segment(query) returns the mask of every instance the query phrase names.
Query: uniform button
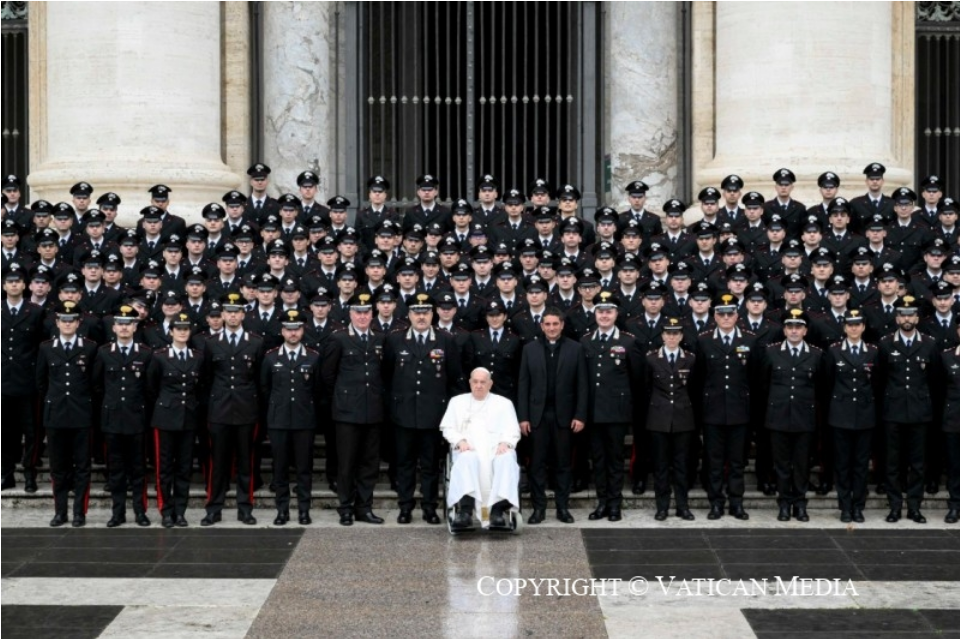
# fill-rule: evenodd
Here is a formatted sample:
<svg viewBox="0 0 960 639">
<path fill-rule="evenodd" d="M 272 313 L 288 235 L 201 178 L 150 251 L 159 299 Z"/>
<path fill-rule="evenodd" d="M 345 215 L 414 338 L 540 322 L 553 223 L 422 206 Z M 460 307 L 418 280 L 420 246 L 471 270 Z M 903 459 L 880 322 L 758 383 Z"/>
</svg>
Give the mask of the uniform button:
<svg viewBox="0 0 960 639">
<path fill-rule="evenodd" d="M 65 393 L 66 396 L 69 396 L 70 394 L 69 390 L 68 392 Z"/>
<path fill-rule="evenodd" d="M 790 396 L 790 399 L 792 400 L 795 398 L 792 396 Z"/>
<path fill-rule="evenodd" d="M 418 395 L 421 393 L 418 391 L 417 390 L 416 395 Z"/>
<path fill-rule="evenodd" d="M 121 397 L 120 400 L 123 401 L 125 400 L 125 397 Z"/>
</svg>

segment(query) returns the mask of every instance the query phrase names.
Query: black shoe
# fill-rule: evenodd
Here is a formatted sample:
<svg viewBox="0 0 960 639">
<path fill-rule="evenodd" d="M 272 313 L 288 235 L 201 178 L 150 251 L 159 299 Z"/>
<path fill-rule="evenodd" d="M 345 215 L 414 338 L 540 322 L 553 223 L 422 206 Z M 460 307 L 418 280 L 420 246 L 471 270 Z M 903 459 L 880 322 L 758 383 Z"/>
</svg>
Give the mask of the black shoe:
<svg viewBox="0 0 960 639">
<path fill-rule="evenodd" d="M 556 513 L 557 519 L 561 522 L 567 524 L 571 524 L 575 521 L 573 517 L 567 508 L 557 508 Z"/>
<path fill-rule="evenodd" d="M 795 509 L 795 519 L 801 522 L 809 522 L 810 519 L 805 506 L 797 506 Z"/>
<path fill-rule="evenodd" d="M 919 524 L 926 524 L 927 522 L 925 517 L 918 508 L 917 510 L 908 510 L 907 518 Z"/>
<path fill-rule="evenodd" d="M 589 521 L 594 521 L 606 518 L 610 515 L 610 511 L 606 505 L 598 505 L 593 512 L 591 512 L 588 516 Z"/>
<path fill-rule="evenodd" d="M 352 526 L 354 522 L 352 513 L 344 513 L 340 514 L 340 518 L 339 521 L 340 525 L 345 526 Z"/>
<path fill-rule="evenodd" d="M 176 517 L 175 525 L 178 527 L 188 527 L 188 523 L 184 515 L 181 514 Z"/>
<path fill-rule="evenodd" d="M 465 531 L 473 528 L 473 516 L 472 508 L 464 507 L 460 507 L 451 525 L 451 530 L 456 531 Z"/>
<path fill-rule="evenodd" d="M 401 509 L 397 519 L 397 524 L 410 524 L 412 520 L 412 511 L 408 509 Z"/>
<path fill-rule="evenodd" d="M 608 521 L 613 522 L 621 521 L 622 517 L 622 512 L 618 509 L 619 510 L 610 510 L 610 513 L 608 517 Z"/>
<path fill-rule="evenodd" d="M 276 492 L 276 485 L 274 481 L 271 481 L 268 487 L 269 492 L 274 493 Z M 260 488 L 261 486 L 262 488 L 262 483 L 260 483 L 260 484 L 256 486 L 255 490 Z"/>
<path fill-rule="evenodd" d="M 222 521 L 222 514 L 219 512 L 215 513 L 209 513 L 201 520 L 200 524 L 205 527 L 214 525 L 216 523 Z"/>
<path fill-rule="evenodd" d="M 886 522 L 891 523 L 895 523 L 899 521 L 902 516 L 902 512 L 898 509 L 891 509 L 887 517 L 886 518 Z"/>
<path fill-rule="evenodd" d="M 925 489 L 927 493 L 931 495 L 935 495 L 939 492 L 940 488 L 938 482 L 932 481 L 927 483 Z"/>
<path fill-rule="evenodd" d="M 719 520 L 723 515 L 723 510 L 722 506 L 718 504 L 711 505 L 710 511 L 708 515 L 708 520 Z"/>
<path fill-rule="evenodd" d="M 646 490 L 646 481 L 639 481 L 633 483 L 632 490 L 633 495 L 643 495 Z"/>
<path fill-rule="evenodd" d="M 429 524 L 433 525 L 437 525 L 441 523 L 441 521 L 437 513 L 435 508 L 430 507 L 422 509 L 422 516 L 423 520 Z"/>
<path fill-rule="evenodd" d="M 126 523 L 126 519 L 125 514 L 114 514 L 107 523 L 107 528 L 114 528 Z"/>
<path fill-rule="evenodd" d="M 355 518 L 357 522 L 361 522 L 378 525 L 384 523 L 384 519 L 376 515 L 371 511 L 367 511 L 365 512 L 356 514 Z"/>
<path fill-rule="evenodd" d="M 137 513 L 135 517 L 135 521 L 137 525 L 143 527 L 147 527 L 151 525 L 151 521 L 145 513 L 141 512 L 142 513 Z"/>
<path fill-rule="evenodd" d="M 24 491 L 29 494 L 37 493 L 38 487 L 35 475 L 26 475 L 25 480 Z"/>
<path fill-rule="evenodd" d="M 527 522 L 529 524 L 534 525 L 542 523 L 545 519 L 545 509 L 541 508 L 535 508 L 532 513 Z"/>
<path fill-rule="evenodd" d="M 85 525 L 85 515 L 79 514 L 75 514 L 72 521 L 71 526 L 75 528 L 84 527 Z"/>
<path fill-rule="evenodd" d="M 167 528 L 173 528 L 175 525 L 175 520 L 173 516 L 169 515 L 163 515 L 161 523 L 162 527 Z"/>
<path fill-rule="evenodd" d="M 299 514 L 298 521 L 300 525 L 308 525 L 312 524 L 312 520 L 310 516 L 309 511 L 300 511 Z"/>
<path fill-rule="evenodd" d="M 776 520 L 783 522 L 788 522 L 791 516 L 790 511 L 790 507 L 786 504 L 782 504 L 779 509 L 779 513 Z"/>
<path fill-rule="evenodd" d="M 692 521 L 696 519 L 694 515 L 688 508 L 676 509 L 676 516 L 681 518 L 687 521 Z"/>
<path fill-rule="evenodd" d="M 741 504 L 729 507 L 729 514 L 733 516 L 738 520 L 745 521 L 749 519 L 749 514 L 746 512 Z"/>
<path fill-rule="evenodd" d="M 250 513 L 238 512 L 238 521 L 246 525 L 255 525 L 257 522 L 256 518 Z"/>
<path fill-rule="evenodd" d="M 580 479 L 576 479 L 572 482 L 571 489 L 571 493 L 578 493 L 587 490 L 589 484 L 588 481 Z"/>
<path fill-rule="evenodd" d="M 823 482 L 818 486 L 816 487 L 815 492 L 818 495 L 824 496 L 830 493 L 833 489 L 833 485 L 828 482 Z"/>
<path fill-rule="evenodd" d="M 506 518 L 505 513 L 509 506 L 509 502 L 504 501 L 493 505 L 490 511 L 489 521 L 490 523 L 490 528 L 507 528 L 508 524 Z"/>
<path fill-rule="evenodd" d="M 3 479 L 0 483 L 0 490 L 6 490 L 16 488 L 16 481 L 12 474 L 8 477 Z"/>
<path fill-rule="evenodd" d="M 852 518 L 854 522 L 859 523 L 864 523 L 865 519 L 863 515 L 862 510 L 858 509 L 854 509 L 852 513 Z"/>
<path fill-rule="evenodd" d="M 765 483 L 762 487 L 762 493 L 766 496 L 772 496 L 776 494 L 776 488 L 775 484 L 771 483 Z"/>
<path fill-rule="evenodd" d="M 852 515 L 850 511 L 845 510 L 841 512 L 840 519 L 841 523 L 848 523 L 852 522 Z"/>
<path fill-rule="evenodd" d="M 657 510 L 654 517 L 656 521 L 661 521 L 661 522 L 666 520 L 668 516 L 668 510 Z"/>
<path fill-rule="evenodd" d="M 336 493 L 338 492 L 338 484 L 336 480 L 332 480 L 328 483 L 328 487 L 331 492 Z"/>
<path fill-rule="evenodd" d="M 68 520 L 66 513 L 56 513 L 49 523 L 50 527 L 58 527 L 64 525 Z"/>
<path fill-rule="evenodd" d="M 289 511 L 278 511 L 277 515 L 273 522 L 274 525 L 278 526 L 282 526 L 289 522 Z"/>
<path fill-rule="evenodd" d="M 960 510 L 956 509 L 949 509 L 946 515 L 945 514 L 944 522 L 950 524 L 956 524 L 960 518 Z"/>
</svg>

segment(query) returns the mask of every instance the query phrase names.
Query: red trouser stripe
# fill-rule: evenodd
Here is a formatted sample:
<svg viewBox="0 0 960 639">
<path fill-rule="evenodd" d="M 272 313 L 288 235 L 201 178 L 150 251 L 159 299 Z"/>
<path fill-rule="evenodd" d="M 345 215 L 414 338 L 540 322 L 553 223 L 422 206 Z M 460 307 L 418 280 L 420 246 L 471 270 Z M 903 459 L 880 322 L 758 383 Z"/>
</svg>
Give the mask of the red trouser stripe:
<svg viewBox="0 0 960 639">
<path fill-rule="evenodd" d="M 163 496 L 163 492 L 161 487 L 160 470 L 160 434 L 159 429 L 154 429 L 155 454 L 156 456 L 155 464 L 156 484 L 156 491 L 158 509 L 162 515 L 164 505 Z M 146 496 L 146 482 L 144 482 L 144 506 L 145 510 L 147 501 Z"/>
</svg>

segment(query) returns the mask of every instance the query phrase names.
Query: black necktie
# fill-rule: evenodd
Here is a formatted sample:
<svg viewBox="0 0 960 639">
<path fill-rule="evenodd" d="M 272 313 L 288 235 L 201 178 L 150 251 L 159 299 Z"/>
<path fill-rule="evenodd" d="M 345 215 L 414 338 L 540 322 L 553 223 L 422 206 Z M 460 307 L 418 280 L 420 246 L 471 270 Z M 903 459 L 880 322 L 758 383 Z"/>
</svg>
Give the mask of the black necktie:
<svg viewBox="0 0 960 639">
<path fill-rule="evenodd" d="M 499 331 L 494 330 L 492 337 L 492 340 L 494 344 L 498 344 L 499 342 Z"/>
<path fill-rule="evenodd" d="M 872 201 L 875 209 L 879 209 L 880 204 L 880 200 L 878 199 Z"/>
<path fill-rule="evenodd" d="M 432 290 L 433 284 L 428 282 L 428 283 L 425 284 L 425 290 L 428 292 Z"/>
<path fill-rule="evenodd" d="M 305 266 L 305 258 L 298 258 L 297 263 L 298 261 L 298 266 L 302 268 Z"/>
<path fill-rule="evenodd" d="M 185 351 L 180 351 L 179 356 L 180 361 L 183 363 L 187 362 L 186 361 L 186 355 Z"/>
<path fill-rule="evenodd" d="M 64 342 L 64 347 L 65 353 L 69 354 L 71 351 L 73 346 L 72 342 L 66 342 L 65 344 Z"/>
<path fill-rule="evenodd" d="M 254 207 L 255 211 L 259 212 L 260 211 L 262 206 L 262 202 L 258 200 L 254 202 Z"/>
<path fill-rule="evenodd" d="M 941 322 L 942 326 L 946 329 L 949 328 L 949 321 L 946 319 L 942 319 Z"/>
<path fill-rule="evenodd" d="M 669 356 L 669 362 L 671 366 L 671 368 L 675 368 L 676 361 L 676 357 L 675 353 L 670 353 Z"/>
<path fill-rule="evenodd" d="M 731 343 L 729 335 L 725 335 L 723 338 L 724 345 L 725 347 L 729 347 Z"/>
<path fill-rule="evenodd" d="M 797 359 L 799 356 L 799 349 L 795 347 L 792 350 L 792 355 L 793 359 Z"/>
<path fill-rule="evenodd" d="M 121 349 L 121 357 L 123 362 L 127 362 L 128 352 L 128 348 L 130 348 L 126 346 L 122 346 Z"/>
<path fill-rule="evenodd" d="M 759 328 L 759 322 L 753 322 L 752 325 L 752 329 L 753 331 L 757 331 Z"/>
<path fill-rule="evenodd" d="M 890 305 L 888 304 L 886 305 L 885 306 L 885 313 L 889 315 L 890 314 L 892 313 L 893 309 L 894 308 Z"/>
<path fill-rule="evenodd" d="M 682 297 L 678 300 L 679 305 L 682 307 L 686 305 L 686 298 Z"/>
<path fill-rule="evenodd" d="M 291 363 L 294 363 L 296 359 L 295 353 L 292 351 L 288 351 L 288 358 Z"/>
<path fill-rule="evenodd" d="M 366 333 L 365 333 L 361 335 L 361 341 L 365 346 L 367 342 L 367 337 L 368 337 Z"/>
<path fill-rule="evenodd" d="M 10 309 L 10 313 L 11 317 L 16 317 L 18 310 L 19 309 L 15 307 L 11 307 Z"/>
<path fill-rule="evenodd" d="M 231 333 L 230 338 L 231 347 L 235 349 L 237 348 L 238 339 L 236 333 Z"/>
<path fill-rule="evenodd" d="M 424 335 L 423 334 L 419 334 L 418 337 L 418 344 L 422 347 L 425 343 Z"/>
<path fill-rule="evenodd" d="M 459 301 L 459 306 L 462 310 L 463 309 L 466 307 L 466 300 L 462 298 Z M 421 337 L 422 339 L 422 334 Z"/>
<path fill-rule="evenodd" d="M 859 287 L 859 292 L 862 294 L 866 292 L 866 285 L 860 284 Z"/>
<path fill-rule="evenodd" d="M 912 340 L 906 340 L 905 339 L 904 344 L 907 349 L 911 348 L 912 344 Z"/>
<path fill-rule="evenodd" d="M 386 332 L 389 330 L 389 324 L 385 323 L 382 323 L 382 329 L 385 333 Z"/>
<path fill-rule="evenodd" d="M 264 312 L 263 314 L 262 312 L 262 321 L 266 322 L 269 321 L 270 316 L 269 313 Z"/>
<path fill-rule="evenodd" d="M 698 330 L 698 331 L 702 331 L 704 327 L 705 323 L 703 320 L 697 320 L 696 322 Z"/>
<path fill-rule="evenodd" d="M 539 324 L 540 322 L 540 316 L 539 314 L 535 314 L 533 318 L 534 323 Z"/>
<path fill-rule="evenodd" d="M 511 225 L 514 231 L 518 231 L 519 229 L 519 224 L 515 223 Z"/>
<path fill-rule="evenodd" d="M 851 348 L 851 352 L 854 357 L 859 357 L 859 348 L 858 346 L 854 346 Z"/>
<path fill-rule="evenodd" d="M 200 310 L 200 305 L 198 304 L 194 304 L 192 307 L 192 309 L 195 314 L 199 314 Z"/>
<path fill-rule="evenodd" d="M 155 241 L 148 241 L 148 247 L 150 250 L 154 250 L 155 246 Z M 61 247 L 63 244 L 63 242 L 61 242 Z"/>
<path fill-rule="evenodd" d="M 608 338 L 608 334 L 601 334 L 601 338 L 600 341 L 602 344 L 607 342 Z"/>
</svg>

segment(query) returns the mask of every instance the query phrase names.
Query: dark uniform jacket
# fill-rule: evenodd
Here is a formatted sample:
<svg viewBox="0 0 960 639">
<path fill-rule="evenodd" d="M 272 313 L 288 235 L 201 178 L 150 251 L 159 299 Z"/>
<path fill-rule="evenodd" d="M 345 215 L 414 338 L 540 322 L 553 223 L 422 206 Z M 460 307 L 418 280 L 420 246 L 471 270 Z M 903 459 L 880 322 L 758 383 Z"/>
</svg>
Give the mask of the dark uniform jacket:
<svg viewBox="0 0 960 639">
<path fill-rule="evenodd" d="M 816 430 L 817 420 L 817 401 L 822 381 L 820 375 L 823 354 L 821 350 L 805 342 L 800 345 L 798 358 L 793 358 L 789 342 L 770 344 L 766 349 L 761 382 L 767 389 L 766 427 L 771 430 L 786 432 L 812 432 Z"/>
<path fill-rule="evenodd" d="M 639 388 L 639 383 L 643 373 L 643 350 L 637 347 L 637 341 L 631 333 L 619 331 L 615 326 L 606 341 L 602 341 L 599 329 L 590 335 L 584 337 L 580 342 L 582 352 L 585 359 L 588 378 L 588 420 L 589 424 L 620 423 L 625 424 L 634 422 L 634 408 L 633 395 Z"/>
<path fill-rule="evenodd" d="M 418 344 L 416 334 L 412 329 L 388 335 L 384 346 L 383 367 L 385 381 L 388 392 L 388 405 L 392 421 L 398 426 L 421 429 L 437 429 L 445 412 L 449 398 L 465 390 L 462 378 L 462 368 L 459 351 L 452 336 L 444 331 L 430 328 L 423 346 Z"/>
<path fill-rule="evenodd" d="M 244 330 L 235 350 L 230 344 L 227 329 L 216 338 L 208 340 L 204 356 L 204 379 L 210 386 L 208 401 L 208 421 L 212 424 L 242 425 L 256 422 L 259 415 L 258 374 L 264 354 L 263 339 Z"/>
<path fill-rule="evenodd" d="M 385 421 L 385 391 L 381 364 L 385 334 L 369 332 L 366 344 L 350 324 L 346 329 L 333 332 L 326 342 L 321 371 L 324 387 L 332 392 L 332 417 L 334 421 L 359 424 L 377 424 Z"/>
<path fill-rule="evenodd" d="M 92 427 L 93 387 L 93 368 L 97 350 L 97 343 L 75 335 L 70 353 L 66 353 L 59 337 L 45 342 L 40 346 L 36 370 L 36 384 L 43 408 L 43 424 L 45 428 L 60 429 L 83 429 Z"/>
<path fill-rule="evenodd" d="M 646 412 L 646 429 L 655 432 L 685 432 L 694 431 L 696 426 L 690 384 L 691 375 L 695 367 L 696 357 L 688 351 L 679 348 L 675 365 L 671 365 L 663 347 L 645 354 L 643 395 Z"/>
<path fill-rule="evenodd" d="M 285 346 L 268 351 L 264 357 L 260 370 L 260 389 L 267 406 L 267 428 L 285 430 L 313 430 L 316 426 L 315 398 L 318 396 L 321 383 L 320 374 L 320 354 L 313 350 L 298 344 L 293 361 L 289 356 Z"/>
<path fill-rule="evenodd" d="M 560 428 L 568 428 L 574 419 L 587 423 L 589 398 L 587 386 L 588 380 L 585 360 L 581 345 L 577 342 L 561 336 L 557 343 L 559 348 L 556 381 L 555 409 Z M 517 415 L 520 422 L 529 421 L 532 428 L 540 427 L 545 412 L 547 399 L 547 340 L 528 343 L 523 349 L 518 389 Z"/>
<path fill-rule="evenodd" d="M 746 424 L 750 423 L 751 386 L 756 382 L 760 356 L 752 333 L 735 328 L 730 347 L 725 346 L 719 329 L 700 333 L 696 342 L 694 378 L 694 397 L 699 399 L 703 423 L 719 425 L 731 425 Z"/>
<path fill-rule="evenodd" d="M 879 372 L 882 385 L 883 406 L 880 414 L 883 421 L 908 424 L 914 424 L 933 421 L 933 408 L 931 396 L 931 382 L 934 376 L 934 369 L 939 363 L 933 339 L 916 330 L 909 349 L 907 348 L 899 330 L 880 340 Z"/>
<path fill-rule="evenodd" d="M 960 348 L 953 348 L 942 352 L 941 357 L 943 376 L 945 387 L 945 399 L 942 423 L 942 431 L 952 433 L 960 433 Z"/>
<path fill-rule="evenodd" d="M 203 354 L 194 349 L 186 349 L 186 361 L 180 361 L 170 346 L 154 352 L 147 373 L 149 392 L 155 399 L 151 420 L 151 425 L 159 430 L 174 431 L 194 430 L 203 418 L 200 412 L 201 403 L 200 398 L 204 390 L 201 374 L 203 363 Z"/>
<path fill-rule="evenodd" d="M 876 391 L 880 387 L 877 367 L 879 352 L 877 347 L 861 341 L 858 356 L 853 356 L 848 341 L 845 339 L 832 345 L 826 353 L 824 362 L 825 384 L 829 405 L 827 416 L 827 424 L 833 427 L 856 430 L 875 428 L 877 415 Z"/>
<path fill-rule="evenodd" d="M 12 316 L 6 300 L 0 306 L 0 322 L 2 322 L 2 341 L 3 345 L 2 362 L 0 369 L 0 387 L 3 395 L 22 396 L 29 396 L 36 393 L 36 366 L 39 347 L 45 336 L 43 324 L 43 310 L 38 306 L 24 299 L 21 303 L 16 316 Z"/>
<path fill-rule="evenodd" d="M 874 205 L 868 194 L 864 194 L 850 200 L 851 216 L 851 226 L 852 230 L 862 232 L 865 227 L 875 214 L 879 214 L 888 222 L 894 217 L 893 204 L 892 198 L 882 194 L 879 200 L 879 205 Z"/>
<path fill-rule="evenodd" d="M 99 348 L 94 365 L 93 381 L 95 394 L 103 396 L 100 415 L 100 428 L 105 433 L 111 433 L 133 435 L 143 433 L 148 423 L 149 401 L 148 397 L 147 372 L 152 355 L 152 351 L 144 345 L 133 342 L 125 361 L 118 343 L 110 343 Z"/>
<path fill-rule="evenodd" d="M 517 402 L 517 383 L 521 358 L 522 343 L 519 337 L 504 329 L 500 329 L 498 343 L 494 345 L 489 328 L 476 331 L 470 335 L 464 350 L 463 365 L 464 372 L 468 377 L 474 368 L 483 367 L 491 371 L 493 384 L 492 392 Z"/>
</svg>

